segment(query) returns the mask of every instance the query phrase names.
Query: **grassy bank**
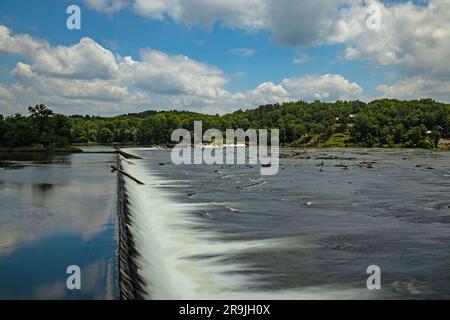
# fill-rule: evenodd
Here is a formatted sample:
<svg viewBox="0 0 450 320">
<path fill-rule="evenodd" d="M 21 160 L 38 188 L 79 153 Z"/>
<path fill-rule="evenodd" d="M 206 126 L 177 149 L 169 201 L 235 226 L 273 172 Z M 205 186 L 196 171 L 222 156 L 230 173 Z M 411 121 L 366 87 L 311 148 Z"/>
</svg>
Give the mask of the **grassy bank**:
<svg viewBox="0 0 450 320">
<path fill-rule="evenodd" d="M 312 137 L 306 142 L 296 142 L 284 145 L 285 147 L 292 148 L 312 148 L 316 149 L 331 148 L 362 148 L 353 142 L 350 135 L 349 131 L 347 131 L 343 133 L 336 133 L 327 138 L 321 137 Z M 373 146 L 365 148 L 375 148 L 398 149 L 406 148 L 417 149 L 423 149 L 418 147 L 413 147 L 403 144 L 374 144 Z M 450 143 L 440 143 L 434 148 L 429 148 L 427 149 L 444 150 L 442 151 L 450 150 Z"/>
</svg>

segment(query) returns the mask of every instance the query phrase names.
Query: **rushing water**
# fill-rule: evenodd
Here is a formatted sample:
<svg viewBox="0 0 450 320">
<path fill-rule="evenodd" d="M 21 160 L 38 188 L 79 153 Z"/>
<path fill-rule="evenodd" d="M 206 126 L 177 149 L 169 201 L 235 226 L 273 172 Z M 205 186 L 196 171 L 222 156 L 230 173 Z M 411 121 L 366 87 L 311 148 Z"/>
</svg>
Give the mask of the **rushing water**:
<svg viewBox="0 0 450 320">
<path fill-rule="evenodd" d="M 0 299 L 114 299 L 118 297 L 116 252 L 117 248 L 116 200 L 117 196 L 116 175 L 109 173 L 109 165 L 117 160 L 114 154 L 81 154 L 48 156 L 27 154 L 21 155 L 2 155 L 0 157 Z M 68 290 L 66 284 L 67 277 L 66 270 L 69 265 L 78 265 L 81 269 L 81 290 Z"/>
<path fill-rule="evenodd" d="M 228 299 L 369 298 L 450 298 L 450 153 L 414 150 L 320 150 L 294 155 L 289 153 L 283 157 L 279 174 L 275 176 L 260 176 L 259 166 L 233 165 L 191 165 L 175 166 L 170 161 L 170 150 L 127 150 L 144 158 L 143 160 L 123 160 L 122 164 L 125 170 L 144 182 L 143 187 L 127 179 L 125 185 L 132 220 L 131 229 L 138 254 L 137 261 L 148 298 L 159 299 Z M 366 287 L 366 268 L 370 265 L 379 265 L 382 275 L 382 290 L 369 291 Z"/>
</svg>

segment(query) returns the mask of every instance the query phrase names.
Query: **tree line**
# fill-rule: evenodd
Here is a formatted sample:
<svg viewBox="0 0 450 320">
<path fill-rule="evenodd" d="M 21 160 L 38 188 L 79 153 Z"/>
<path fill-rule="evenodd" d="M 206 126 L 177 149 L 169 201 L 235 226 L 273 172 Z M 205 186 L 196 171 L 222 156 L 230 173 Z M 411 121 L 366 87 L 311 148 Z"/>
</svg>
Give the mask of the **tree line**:
<svg viewBox="0 0 450 320">
<path fill-rule="evenodd" d="M 0 114 L 0 147 L 16 148 L 23 147 L 33 147 L 37 149 L 51 149 L 65 147 L 72 143 L 71 120 L 64 115 L 56 114 L 43 104 L 28 108 L 29 114 L 27 117 L 20 114 L 16 114 L 12 116 L 5 117 Z"/>
<path fill-rule="evenodd" d="M 74 115 L 68 117 L 54 113 L 44 105 L 29 108 L 29 116 L 15 115 L 6 117 L 0 116 L 0 146 L 13 147 L 40 145 L 46 148 L 65 146 L 75 143 L 86 143 L 152 145 L 156 144 L 160 145 L 171 144 L 171 133 L 176 129 L 183 128 L 193 131 L 194 121 L 203 121 L 203 130 L 214 128 L 223 130 L 230 129 L 267 129 L 278 128 L 280 132 L 280 143 L 286 146 L 315 147 L 391 147 L 436 148 L 441 138 L 450 137 L 450 106 L 430 99 L 407 101 L 384 99 L 366 103 L 359 101 L 339 101 L 328 103 L 317 101 L 310 103 L 301 101 L 261 106 L 251 110 L 241 110 L 225 115 L 207 115 L 184 111 L 148 111 L 112 117 L 98 117 Z"/>
</svg>

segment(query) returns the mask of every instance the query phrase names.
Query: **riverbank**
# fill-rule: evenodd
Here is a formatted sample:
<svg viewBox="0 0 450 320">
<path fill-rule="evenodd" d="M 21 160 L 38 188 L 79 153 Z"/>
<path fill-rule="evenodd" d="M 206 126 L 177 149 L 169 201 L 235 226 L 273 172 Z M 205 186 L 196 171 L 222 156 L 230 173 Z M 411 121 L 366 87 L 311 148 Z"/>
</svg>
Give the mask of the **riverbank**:
<svg viewBox="0 0 450 320">
<path fill-rule="evenodd" d="M 36 153 L 57 154 L 62 154 L 79 153 L 83 153 L 83 150 L 77 147 L 71 146 L 67 146 L 69 147 L 54 148 L 48 149 L 49 148 L 39 147 L 29 147 L 7 148 L 3 148 L 5 147 L 0 148 L 0 153 Z"/>
<path fill-rule="evenodd" d="M 79 144 L 66 147 L 49 149 L 41 146 L 35 147 L 22 147 L 14 148 L 0 147 L 0 154 L 28 154 L 32 153 L 39 154 L 62 154 L 85 153 L 104 153 L 106 154 L 117 153 L 118 144 L 89 144 L 83 145 Z M 280 149 L 296 152 L 323 151 L 336 149 L 341 150 L 348 150 L 361 149 L 360 147 L 352 145 L 353 146 L 342 146 L 336 145 L 324 144 L 317 146 L 302 146 L 282 145 Z M 371 150 L 382 149 L 388 150 L 393 149 L 403 150 L 410 149 L 419 150 L 422 148 L 408 148 L 397 146 L 392 146 L 390 147 L 384 146 L 382 147 L 362 148 L 363 149 Z M 159 147 L 164 149 L 168 148 L 169 149 L 174 147 L 174 145 L 161 144 L 163 145 L 152 145 L 154 146 L 144 145 L 140 146 L 136 145 L 131 146 L 139 149 Z M 450 151 L 450 144 L 440 144 L 438 148 L 430 149 L 423 149 L 423 150 L 446 151 Z M 132 147 L 124 145 L 123 147 Z"/>
<path fill-rule="evenodd" d="M 400 145 L 386 146 L 362 147 L 354 144 L 324 143 L 320 143 L 319 145 L 303 144 L 284 144 L 280 145 L 280 149 L 304 150 L 311 151 L 318 150 L 322 151 L 332 149 L 336 149 L 343 150 L 347 149 L 351 150 L 360 149 L 375 149 L 388 150 L 392 149 L 397 150 L 405 150 L 410 149 L 421 150 L 450 151 L 450 139 L 441 139 L 437 148 L 428 148 L 408 147 Z M 74 144 L 74 146 L 81 149 L 85 152 L 84 147 L 92 149 L 98 148 L 99 151 L 94 151 L 100 153 L 104 150 L 112 148 L 118 149 L 122 148 L 139 149 L 151 148 L 172 149 L 178 144 L 173 143 L 168 143 L 149 145 L 125 144 L 112 143 L 108 144 L 89 144 Z"/>
</svg>

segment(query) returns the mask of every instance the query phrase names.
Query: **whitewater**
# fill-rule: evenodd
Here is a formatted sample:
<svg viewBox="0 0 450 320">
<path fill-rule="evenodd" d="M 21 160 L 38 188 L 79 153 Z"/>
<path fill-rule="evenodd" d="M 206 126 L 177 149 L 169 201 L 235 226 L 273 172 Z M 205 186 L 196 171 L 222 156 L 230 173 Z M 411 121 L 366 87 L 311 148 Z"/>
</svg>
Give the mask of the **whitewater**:
<svg viewBox="0 0 450 320">
<path fill-rule="evenodd" d="M 123 170 L 142 181 L 146 185 L 139 185 L 125 177 L 124 185 L 125 195 L 128 201 L 128 208 L 130 219 L 129 229 L 134 241 L 135 248 L 138 253 L 135 263 L 138 267 L 138 275 L 142 280 L 146 299 L 326 299 L 346 299 L 371 297 L 375 294 L 366 289 L 345 288 L 327 285 L 279 290 L 266 289 L 271 277 L 264 276 L 264 270 L 260 270 L 250 263 L 233 262 L 233 255 L 260 252 L 264 253 L 285 248 L 312 245 L 301 243 L 301 239 L 290 237 L 255 240 L 236 240 L 228 239 L 226 234 L 213 228 L 197 213 L 212 205 L 211 203 L 193 203 L 174 201 L 175 188 L 169 192 L 161 186 L 176 186 L 184 181 L 162 179 L 157 173 L 147 167 L 150 159 L 134 160 L 130 161 L 120 157 Z M 124 152 L 133 153 L 133 149 L 128 149 Z"/>
</svg>

